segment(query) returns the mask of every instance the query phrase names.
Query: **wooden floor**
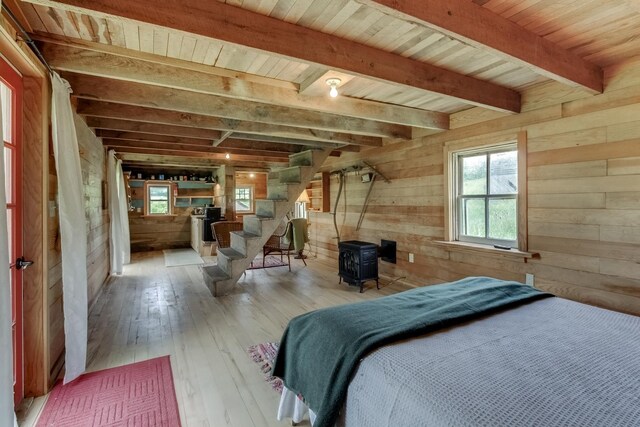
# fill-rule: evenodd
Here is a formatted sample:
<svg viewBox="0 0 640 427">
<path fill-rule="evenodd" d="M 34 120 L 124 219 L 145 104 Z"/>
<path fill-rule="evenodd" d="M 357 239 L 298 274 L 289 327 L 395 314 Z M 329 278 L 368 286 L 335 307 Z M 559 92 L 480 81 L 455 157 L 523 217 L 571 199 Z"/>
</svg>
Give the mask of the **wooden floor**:
<svg viewBox="0 0 640 427">
<path fill-rule="evenodd" d="M 183 426 L 214 426 L 259 427 L 289 425 L 275 420 L 279 396 L 264 380 L 259 368 L 246 354 L 247 346 L 266 341 L 278 341 L 289 319 L 304 312 L 318 308 L 379 297 L 406 289 L 403 285 L 395 283 L 376 291 L 374 282 L 368 282 L 368 289 L 361 295 L 356 288 L 338 284 L 337 267 L 333 262 L 309 259 L 306 268 L 300 260 L 292 260 L 292 273 L 286 267 L 247 271 L 246 277 L 241 278 L 234 294 L 214 299 L 204 285 L 198 266 L 165 267 L 162 252 L 134 253 L 132 264 L 126 267 L 123 276 L 110 280 L 90 313 L 89 328 L 88 371 L 97 370 L 170 354 L 179 408 Z M 32 425 L 45 399 L 37 399 L 22 425 Z"/>
</svg>

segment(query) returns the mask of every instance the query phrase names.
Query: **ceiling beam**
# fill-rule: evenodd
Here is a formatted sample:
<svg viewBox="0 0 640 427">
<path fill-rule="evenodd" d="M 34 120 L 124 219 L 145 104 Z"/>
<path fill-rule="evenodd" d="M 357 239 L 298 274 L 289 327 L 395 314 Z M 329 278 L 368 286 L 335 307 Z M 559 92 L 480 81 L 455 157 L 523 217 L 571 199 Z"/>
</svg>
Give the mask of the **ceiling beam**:
<svg viewBox="0 0 640 427">
<path fill-rule="evenodd" d="M 205 129 L 201 129 L 193 127 L 167 125 L 163 124 L 142 122 L 99 117 L 86 117 L 85 122 L 91 128 L 120 131 L 138 132 L 152 134 L 203 139 L 207 142 L 220 138 L 221 132 L 216 130 Z"/>
<path fill-rule="evenodd" d="M 338 100 L 328 97 L 328 88 L 324 80 L 320 83 L 324 86 L 321 96 L 307 96 L 300 94 L 296 90 L 280 88 L 238 79 L 213 75 L 135 58 L 120 55 L 53 43 L 45 43 L 41 49 L 49 64 L 57 70 L 149 84 L 210 94 L 219 96 L 293 108 L 316 111 L 422 128 L 445 130 L 449 128 L 449 114 L 442 113 L 354 98 L 342 97 Z M 346 82 L 348 76 L 338 75 Z"/>
<path fill-rule="evenodd" d="M 393 53 L 267 16 L 218 1 L 204 1 L 176 0 L 163 3 L 160 8 L 155 0 L 126 1 L 122 0 L 28 0 L 29 2 L 101 16 L 115 16 L 212 38 L 305 62 L 384 82 L 418 89 L 451 97 L 471 104 L 504 111 L 519 112 L 521 104 L 519 94 L 515 91 L 495 84 L 470 77 Z"/>
<path fill-rule="evenodd" d="M 74 97 L 104 101 L 204 115 L 213 115 L 230 119 L 332 131 L 354 133 L 365 135 L 394 137 L 398 135 L 396 131 L 400 126 L 403 136 L 407 127 L 356 118 L 289 108 L 227 98 L 206 94 L 133 82 L 83 75 L 64 73 L 63 77 L 69 81 Z"/>
<path fill-rule="evenodd" d="M 279 143 L 288 144 L 313 146 L 314 142 L 307 141 L 303 141 L 296 139 L 274 137 L 266 135 L 252 134 L 248 134 L 234 133 L 234 138 L 225 141 L 230 144 L 237 139 L 241 139 L 251 141 L 269 142 L 279 144 Z M 349 145 L 336 148 L 342 151 L 356 152 L 360 151 L 361 146 L 352 145 Z"/>
<path fill-rule="evenodd" d="M 228 153 L 233 156 L 257 156 L 266 161 L 287 163 L 290 153 L 284 152 L 274 152 L 258 150 L 234 149 L 217 149 L 214 147 L 208 147 L 196 146 L 185 144 L 167 143 L 147 141 L 125 140 L 104 138 L 103 145 L 107 147 L 112 147 L 117 149 L 124 148 L 135 148 L 147 150 L 150 152 L 159 152 L 163 150 L 169 150 L 173 151 L 178 150 L 185 153 L 198 153 L 221 154 L 223 158 Z"/>
<path fill-rule="evenodd" d="M 121 153 L 128 153 L 165 155 L 170 156 L 206 159 L 220 163 L 231 162 L 246 162 L 276 164 L 280 164 L 281 167 L 283 163 L 287 164 L 289 159 L 288 158 L 276 157 L 276 158 L 260 156 L 242 155 L 238 154 L 232 155 L 230 159 L 225 159 L 225 153 L 220 153 L 198 152 L 178 150 L 169 148 L 153 149 L 134 147 L 121 146 L 115 151 Z"/>
<path fill-rule="evenodd" d="M 378 138 L 380 145 L 383 141 L 377 137 L 364 136 L 345 133 L 324 131 L 308 128 L 302 128 L 260 123 L 194 114 L 187 114 L 179 112 L 161 109 L 87 100 L 80 100 L 77 104 L 77 113 L 85 116 L 103 118 L 109 118 L 125 120 L 133 120 L 139 122 L 165 124 L 209 130 L 232 131 L 251 134 L 262 134 L 277 137 L 332 143 L 361 145 L 358 140 L 374 140 Z M 402 133 L 402 139 L 411 139 L 411 132 L 405 134 L 404 130 L 412 129 L 399 126 L 394 130 Z"/>
<path fill-rule="evenodd" d="M 172 144 L 175 148 L 178 145 L 195 149 L 195 151 L 212 147 L 209 141 L 204 139 L 181 138 L 177 130 L 174 135 L 165 135 L 156 132 L 152 133 L 132 131 L 120 131 L 120 128 L 127 127 L 117 124 L 121 122 L 135 124 L 139 123 L 108 119 L 102 119 L 88 118 L 87 124 L 95 129 L 96 136 L 110 140 L 113 146 L 113 141 L 121 141 L 121 143 L 130 142 L 143 144 L 147 142 L 157 144 Z M 303 144 L 292 144 L 280 142 L 276 143 L 231 138 L 226 145 L 215 152 L 262 155 L 287 156 L 305 149 Z M 103 128 L 101 120 L 116 122 L 116 124 L 107 123 L 110 128 Z M 349 146 L 348 150 L 357 152 L 358 146 Z M 330 155 L 339 157 L 340 151 L 334 150 Z M 327 145 L 315 145 L 319 148 L 327 148 Z M 210 150 L 203 150 L 209 152 L 214 152 Z M 148 129 L 155 131 L 156 129 Z"/>
<path fill-rule="evenodd" d="M 108 130 L 96 129 L 95 133 L 97 137 L 105 138 L 129 140 L 148 141 L 168 143 L 204 147 L 211 147 L 211 140 L 208 141 L 203 139 L 154 134 L 148 133 Z"/>
<path fill-rule="evenodd" d="M 165 154 L 160 155 L 156 154 L 150 154 L 146 152 L 138 153 L 133 152 L 117 151 L 117 156 L 125 162 L 135 162 L 144 164 L 157 166 L 182 167 L 189 169 L 200 168 L 209 168 L 214 169 L 224 165 L 228 165 L 238 167 L 243 167 L 262 170 L 271 166 L 278 167 L 282 167 L 282 163 L 277 163 L 269 165 L 263 162 L 256 162 L 244 161 L 240 162 L 233 159 L 220 161 L 206 158 L 200 158 L 188 156 Z"/>
<path fill-rule="evenodd" d="M 213 142 L 213 146 L 215 147 L 219 146 L 219 145 L 233 134 L 233 131 L 227 131 L 223 133 L 222 134 L 218 139 Z"/>
<path fill-rule="evenodd" d="M 31 34 L 34 40 L 40 41 L 46 43 L 53 43 L 77 47 L 98 52 L 103 52 L 134 59 L 140 59 L 151 62 L 168 65 L 179 68 L 215 76 L 225 77 L 243 80 L 264 85 L 279 87 L 291 90 L 298 90 L 299 85 L 295 83 L 229 69 L 221 68 L 210 65 L 193 62 L 147 52 L 124 48 L 116 45 L 112 45 L 50 33 L 44 33 L 36 31 Z"/>
<path fill-rule="evenodd" d="M 515 62 L 551 79 L 575 86 L 580 86 L 594 93 L 601 93 L 603 89 L 603 73 L 602 69 L 554 43 L 483 7 L 475 2 L 467 0 L 433 0 L 425 1 L 403 0 L 361 0 L 361 2 L 380 10 L 384 13 L 401 19 L 419 23 L 481 49 L 489 49 L 495 54 L 511 62 Z"/>
</svg>

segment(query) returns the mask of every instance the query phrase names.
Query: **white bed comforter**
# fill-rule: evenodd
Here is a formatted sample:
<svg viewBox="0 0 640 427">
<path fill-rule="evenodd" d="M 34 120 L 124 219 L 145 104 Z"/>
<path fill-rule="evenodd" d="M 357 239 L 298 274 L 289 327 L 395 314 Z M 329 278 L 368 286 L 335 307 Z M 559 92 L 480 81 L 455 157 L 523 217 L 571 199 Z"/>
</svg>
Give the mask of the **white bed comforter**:
<svg viewBox="0 0 640 427">
<path fill-rule="evenodd" d="M 380 348 L 362 360 L 349 386 L 347 399 L 338 425 L 350 427 L 417 426 L 626 426 L 640 426 L 640 318 L 597 308 L 558 298 L 551 298 L 538 301 L 504 312 L 414 339 Z M 291 417 L 297 422 L 301 420 L 308 408 L 285 388 L 281 400 L 277 419 Z"/>
</svg>

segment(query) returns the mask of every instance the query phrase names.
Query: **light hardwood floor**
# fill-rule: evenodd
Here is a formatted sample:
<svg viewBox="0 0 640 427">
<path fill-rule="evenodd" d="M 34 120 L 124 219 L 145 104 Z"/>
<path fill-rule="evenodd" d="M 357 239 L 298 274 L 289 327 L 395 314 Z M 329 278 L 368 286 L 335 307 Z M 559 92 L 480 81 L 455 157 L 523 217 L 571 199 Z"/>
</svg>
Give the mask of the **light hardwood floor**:
<svg viewBox="0 0 640 427">
<path fill-rule="evenodd" d="M 213 298 L 203 283 L 198 266 L 165 267 L 162 252 L 135 253 L 132 264 L 126 267 L 123 276 L 111 279 L 90 313 L 89 328 L 88 371 L 93 371 L 170 354 L 177 396 L 183 426 L 216 426 L 257 427 L 289 425 L 275 420 L 279 397 L 264 380 L 258 366 L 248 357 L 246 350 L 250 345 L 267 341 L 278 341 L 289 319 L 312 309 L 379 297 L 407 289 L 404 285 L 396 283 L 385 286 L 386 281 L 381 281 L 382 290 L 376 290 L 374 282 L 368 282 L 368 289 L 361 295 L 356 288 L 338 284 L 337 267 L 333 261 L 309 259 L 306 268 L 300 260 L 292 260 L 292 273 L 283 268 L 247 271 L 246 277 L 241 278 L 233 294 L 225 297 Z M 45 400 L 40 397 L 32 406 L 23 425 L 32 425 Z"/>
</svg>

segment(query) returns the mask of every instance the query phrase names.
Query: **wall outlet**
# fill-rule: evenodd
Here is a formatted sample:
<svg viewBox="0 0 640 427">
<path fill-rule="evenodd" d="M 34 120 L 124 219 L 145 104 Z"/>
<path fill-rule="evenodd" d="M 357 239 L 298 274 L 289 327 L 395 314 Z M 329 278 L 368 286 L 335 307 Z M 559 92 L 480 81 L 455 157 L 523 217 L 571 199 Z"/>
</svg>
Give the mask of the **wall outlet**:
<svg viewBox="0 0 640 427">
<path fill-rule="evenodd" d="M 526 273 L 526 284 L 533 287 L 535 283 L 535 278 L 533 274 Z"/>
<path fill-rule="evenodd" d="M 409 253 L 409 256 L 408 257 L 409 263 L 414 263 L 414 255 L 413 253 Z"/>
</svg>

